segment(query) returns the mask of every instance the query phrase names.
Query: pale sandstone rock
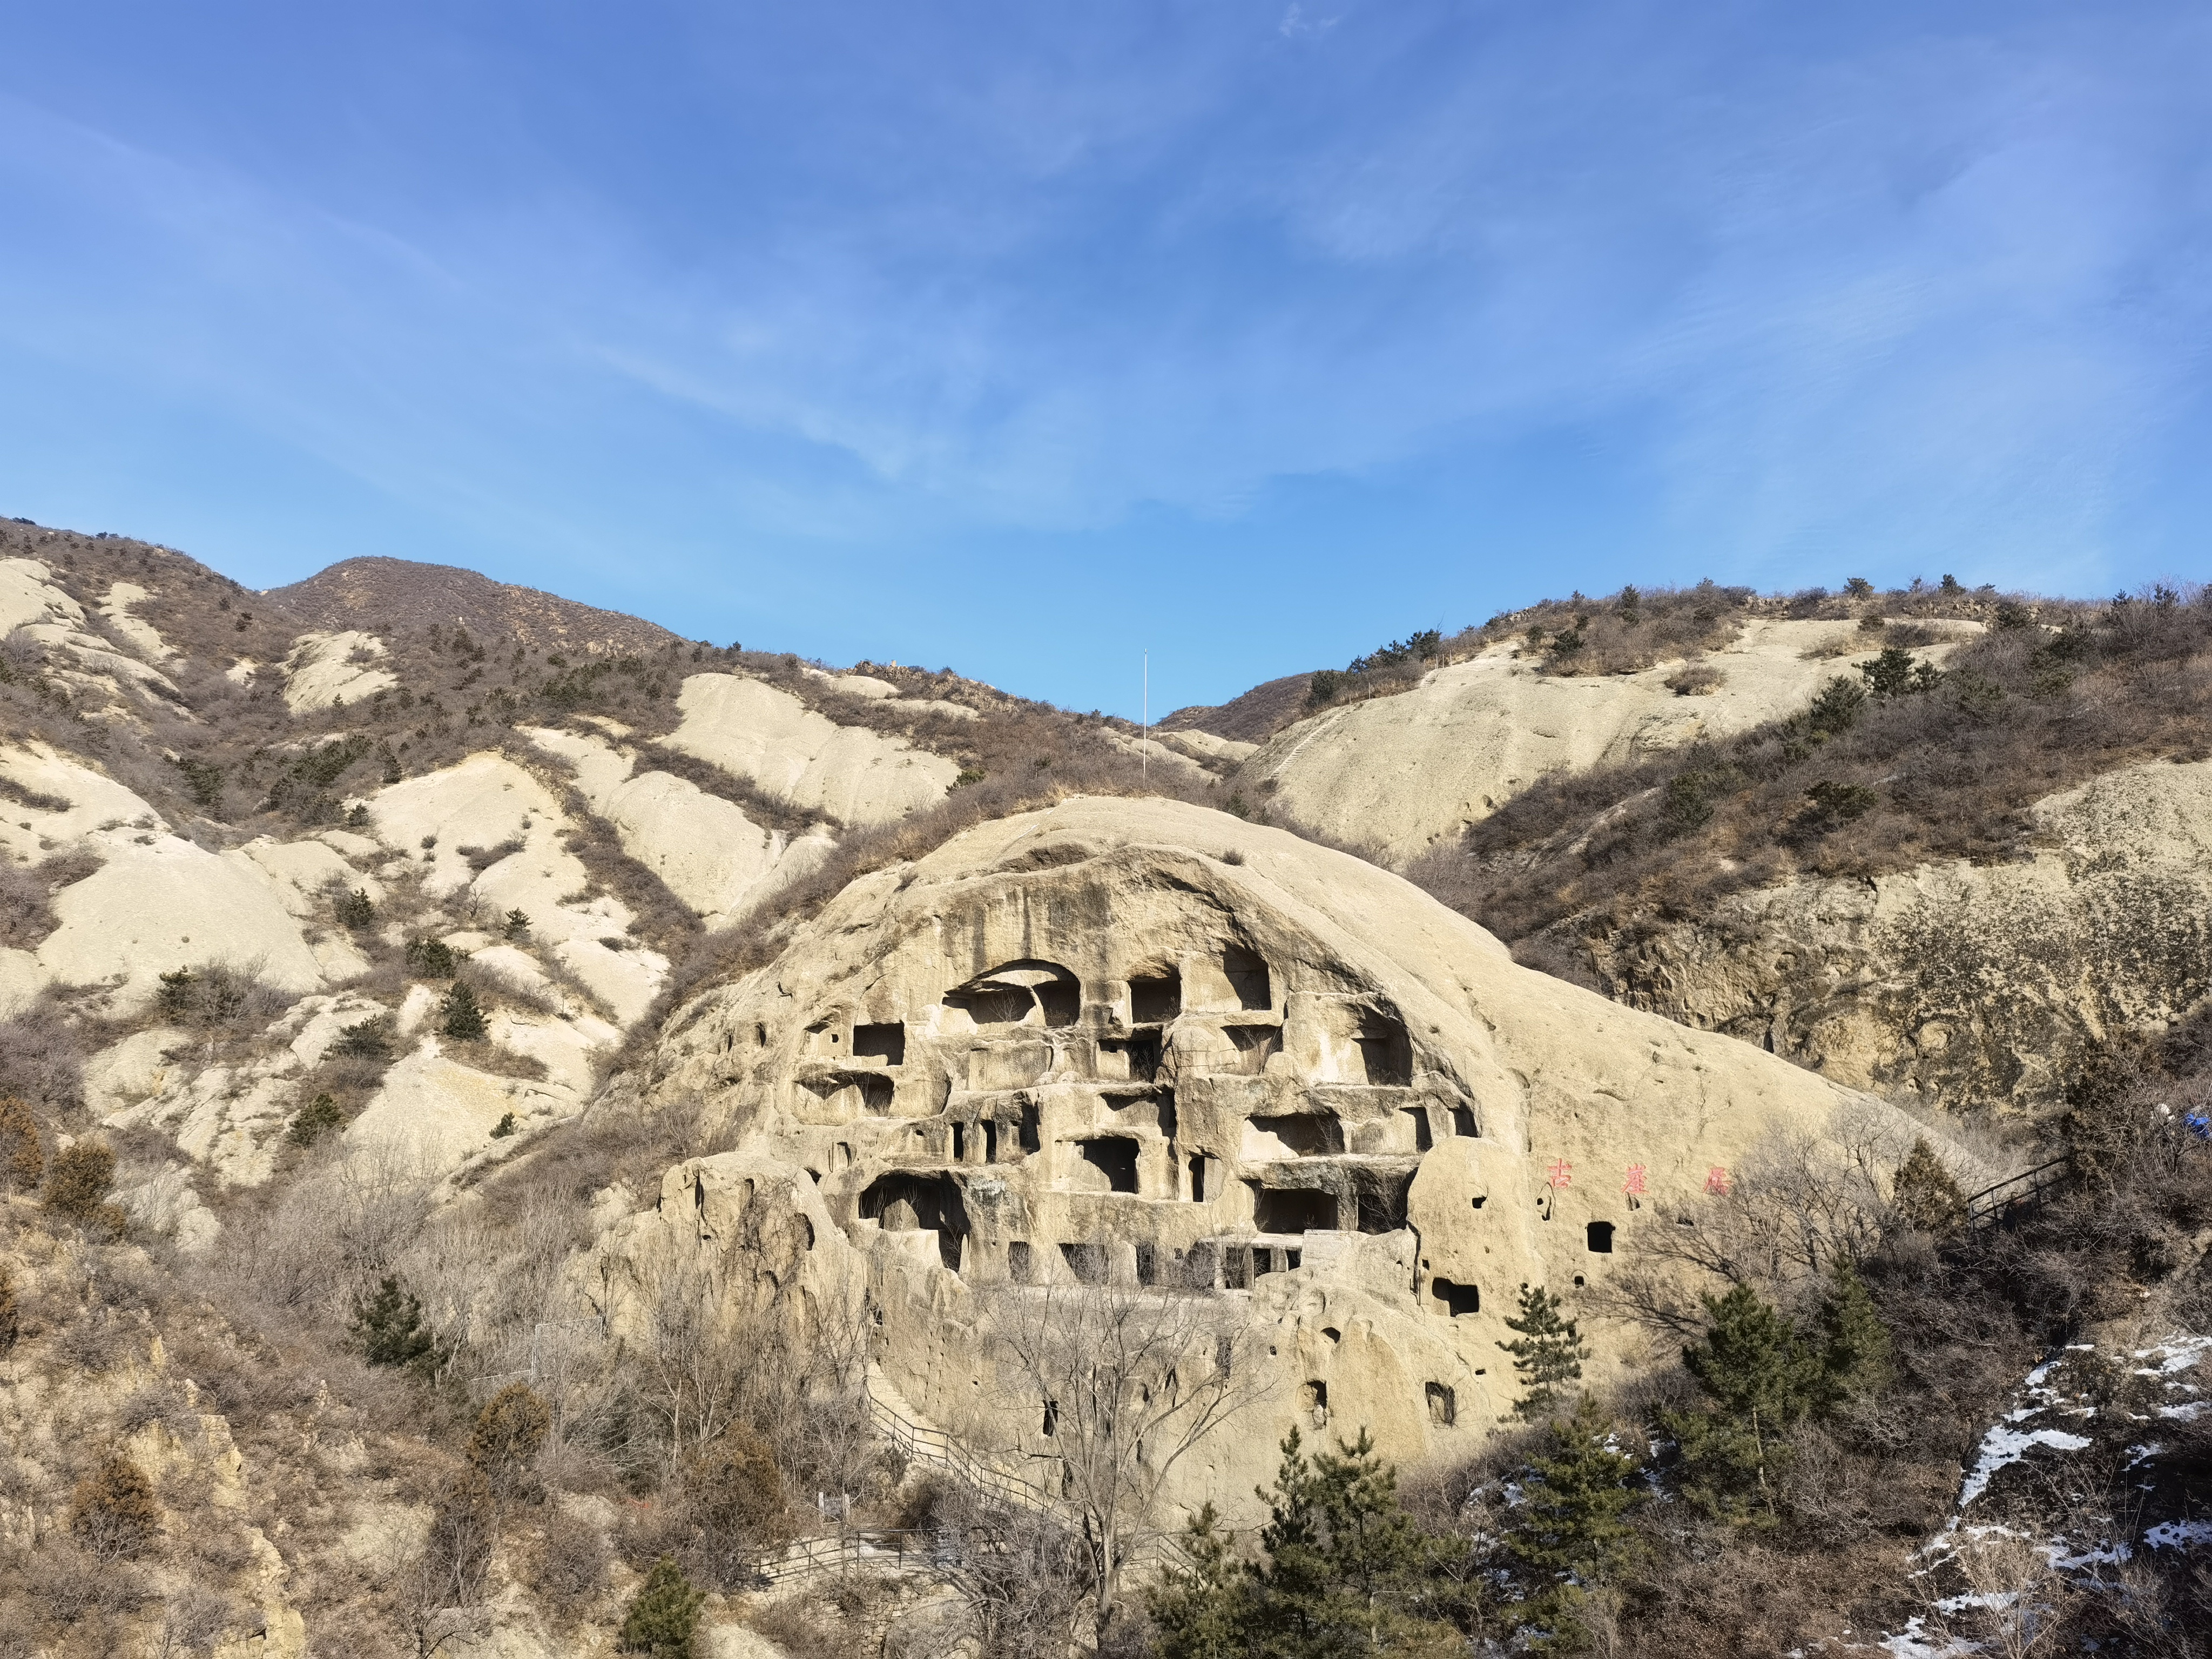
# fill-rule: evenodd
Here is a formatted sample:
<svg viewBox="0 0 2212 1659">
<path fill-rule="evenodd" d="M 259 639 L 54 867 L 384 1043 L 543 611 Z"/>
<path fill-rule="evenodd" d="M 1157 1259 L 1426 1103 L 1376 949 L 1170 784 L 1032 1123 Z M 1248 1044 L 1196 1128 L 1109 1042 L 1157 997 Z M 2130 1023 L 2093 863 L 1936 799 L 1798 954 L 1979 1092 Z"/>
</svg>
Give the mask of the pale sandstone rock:
<svg viewBox="0 0 2212 1659">
<path fill-rule="evenodd" d="M 294 714 L 329 708 L 341 702 L 356 702 L 398 683 L 389 670 L 374 665 L 375 660 L 388 659 L 388 650 L 378 636 L 357 629 L 333 633 L 309 632 L 298 636 L 285 660 L 285 702 Z M 363 653 L 370 661 L 355 662 L 356 653 Z"/>
<path fill-rule="evenodd" d="M 331 915 L 331 890 L 361 890 L 375 903 L 383 902 L 384 887 L 374 878 L 358 873 L 343 856 L 321 840 L 284 842 L 264 836 L 246 843 L 238 850 L 269 875 L 289 913 L 298 919 L 327 921 Z"/>
<path fill-rule="evenodd" d="M 167 826 L 139 796 L 104 775 L 62 755 L 34 739 L 18 746 L 0 747 L 0 775 L 27 793 L 69 801 L 70 806 L 58 810 L 29 806 L 11 799 L 0 800 L 0 848 L 17 860 L 35 862 L 47 854 L 47 842 L 58 848 L 78 844 L 104 825 L 131 825 L 165 832 Z"/>
<path fill-rule="evenodd" d="M 667 745 L 709 762 L 803 810 L 818 811 L 844 824 L 869 824 L 890 821 L 941 799 L 959 770 L 950 759 L 914 749 L 901 738 L 836 724 L 787 694 L 756 680 L 723 674 L 700 674 L 687 678 L 678 696 L 684 719 Z"/>
<path fill-rule="evenodd" d="M 179 654 L 164 639 L 155 626 L 132 613 L 133 608 L 155 596 L 132 582 L 113 582 L 100 609 L 100 614 L 137 649 L 149 660 L 157 663 Z"/>
<path fill-rule="evenodd" d="M 754 1181 L 750 1226 L 806 1214 L 825 1280 L 842 1282 L 857 1255 L 885 1328 L 878 1359 L 888 1384 L 950 1428 L 1030 1423 L 981 1358 L 972 1287 L 1020 1276 L 1064 1280 L 1085 1261 L 1125 1284 L 1195 1270 L 1225 1290 L 1268 1346 L 1269 1404 L 1204 1447 L 1176 1487 L 1184 1500 L 1243 1493 L 1268 1478 L 1281 1432 L 1311 1415 L 1300 1390 L 1325 1383 L 1335 1431 L 1366 1426 L 1402 1465 L 1465 1450 L 1514 1397 L 1496 1346 L 1521 1283 L 1570 1288 L 1632 1262 L 1660 1204 L 1695 1211 L 1710 1179 L 1772 1134 L 1872 1121 L 1901 1153 L 1913 1126 L 1881 1105 L 1742 1045 L 1635 1012 L 1516 966 L 1492 937 L 1386 872 L 1285 835 L 1176 802 L 1084 799 L 969 830 L 917 862 L 864 877 L 794 933 L 775 963 L 678 1009 L 664 1037 L 650 1093 L 719 1103 L 745 1134 L 739 1152 L 672 1170 L 656 1219 L 609 1236 L 617 1256 L 653 1231 L 714 1221 L 715 1194 Z M 1625 1331 L 1588 1321 L 1601 1376 L 1637 1351 Z M 761 1212 L 770 1170 L 805 1170 Z M 1235 846 L 1237 865 L 1190 849 Z"/>
<path fill-rule="evenodd" d="M 262 665 L 251 658 L 241 658 L 224 671 L 224 678 L 234 684 L 243 685 L 251 682 Z"/>
<path fill-rule="evenodd" d="M 1153 731 L 1153 738 L 1195 759 L 1233 763 L 1241 762 L 1258 750 L 1261 744 L 1221 737 L 1212 732 L 1194 730 Z"/>
<path fill-rule="evenodd" d="M 836 674 L 810 666 L 802 669 L 802 672 L 822 684 L 826 690 L 872 700 L 896 697 L 900 688 L 894 684 L 875 677 L 854 673 Z"/>
<path fill-rule="evenodd" d="M 1808 659 L 1803 653 L 1855 635 L 1856 623 L 1753 619 L 1733 644 L 1701 659 L 1726 678 L 1711 695 L 1678 697 L 1664 683 L 1684 665 L 1677 660 L 1629 675 L 1577 678 L 1542 675 L 1504 643 L 1428 674 L 1414 690 L 1325 710 L 1280 731 L 1240 769 L 1235 782 L 1248 799 L 1279 806 L 1300 822 L 1349 844 L 1370 845 L 1399 866 L 1463 830 L 1547 773 L 1633 762 L 1694 742 L 1736 733 L 1802 708 L 1826 681 L 1878 651 L 1878 645 L 1838 657 Z M 1923 647 L 1915 657 L 1940 661 L 1956 646 Z M 1963 638 L 1979 626 L 1957 623 Z"/>
<path fill-rule="evenodd" d="M 84 1064 L 83 1084 L 86 1108 L 94 1116 L 105 1119 L 108 1115 L 160 1094 L 180 1064 L 188 1066 L 188 1060 L 172 1060 L 170 1051 L 185 1054 L 192 1040 L 190 1034 L 177 1028 L 157 1026 L 125 1038 L 94 1054 Z"/>
<path fill-rule="evenodd" d="M 0 639 L 19 628 L 41 623 L 70 624 L 86 620 L 80 604 L 52 582 L 52 570 L 42 562 L 27 557 L 0 558 Z"/>
<path fill-rule="evenodd" d="M 441 1054 L 438 1038 L 427 1038 L 389 1068 L 376 1095 L 344 1131 L 349 1153 L 388 1161 L 425 1175 L 447 1174 L 492 1146 L 491 1132 L 509 1111 L 520 1121 L 568 1115 L 576 1105 L 568 1091 L 544 1083 L 494 1076 L 459 1064 Z"/>
<path fill-rule="evenodd" d="M 2039 1113 L 2059 1106 L 2063 1085 L 2093 1045 L 2126 1028 L 2158 1028 L 2194 1010 L 2212 988 L 2212 763 L 2159 763 L 2112 773 L 2037 804 L 2019 861 L 1979 866 L 1955 861 L 1863 881 L 1803 880 L 1724 898 L 1705 917 L 1662 921 L 1595 944 L 1595 967 L 1613 996 L 1688 1024 L 1729 1032 L 1852 1086 L 1913 1095 L 1930 1105 Z"/>
<path fill-rule="evenodd" d="M 532 774 L 501 757 L 482 753 L 449 768 L 384 788 L 368 800 L 371 821 L 385 845 L 427 860 L 425 888 L 437 896 L 472 902 L 481 921 L 489 925 L 517 908 L 530 916 L 532 940 L 571 970 L 624 1024 L 638 1017 L 655 997 L 670 966 L 665 956 L 646 949 L 609 949 L 600 940 L 624 938 L 634 917 L 626 906 L 611 895 L 588 896 L 590 873 L 557 838 L 567 820 L 549 790 Z M 520 841 L 521 849 L 475 873 L 458 851 L 463 846 L 493 848 Z M 419 843 L 433 835 L 438 844 L 425 853 Z"/>
<path fill-rule="evenodd" d="M 831 844 L 825 836 L 802 836 L 798 842 L 754 823 L 738 806 L 669 773 L 653 771 L 633 776 L 633 760 L 597 738 L 567 732 L 527 728 L 524 735 L 574 765 L 578 788 L 593 811 L 614 823 L 625 852 L 656 875 L 709 927 L 719 926 L 744 906 L 817 862 Z M 792 858 L 799 860 L 792 870 L 782 868 Z"/>
<path fill-rule="evenodd" d="M 281 989 L 298 993 L 320 988 L 323 969 L 285 907 L 278 884 L 242 852 L 213 854 L 179 837 L 160 836 L 146 846 L 116 832 L 94 833 L 108 861 L 90 876 L 62 890 L 52 902 L 60 923 L 36 951 L 41 969 L 49 981 L 71 984 L 114 983 L 120 1003 L 134 1006 L 155 993 L 159 974 L 185 965 L 220 963 L 253 972 Z"/>
</svg>

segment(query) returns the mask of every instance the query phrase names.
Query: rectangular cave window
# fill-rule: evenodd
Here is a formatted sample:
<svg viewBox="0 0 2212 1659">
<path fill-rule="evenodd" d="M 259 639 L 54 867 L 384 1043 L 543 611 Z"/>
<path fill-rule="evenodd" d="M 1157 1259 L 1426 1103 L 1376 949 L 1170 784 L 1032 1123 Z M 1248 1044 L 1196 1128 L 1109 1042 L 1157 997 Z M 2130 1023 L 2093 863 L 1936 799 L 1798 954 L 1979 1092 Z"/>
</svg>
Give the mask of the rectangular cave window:
<svg viewBox="0 0 2212 1659">
<path fill-rule="evenodd" d="M 1593 1221 L 1587 1224 L 1587 1239 L 1589 1250 L 1593 1253 L 1611 1254 L 1613 1249 L 1614 1224 L 1604 1221 Z"/>
<path fill-rule="evenodd" d="M 1459 1317 L 1475 1314 L 1480 1312 L 1480 1291 L 1476 1285 L 1462 1284 L 1448 1279 L 1438 1277 L 1431 1279 L 1431 1294 L 1448 1317 Z"/>
<path fill-rule="evenodd" d="M 1181 989 L 1179 971 L 1170 969 L 1131 978 L 1130 982 L 1132 1023 L 1137 1024 L 1160 1024 L 1175 1019 L 1181 1014 Z"/>
<path fill-rule="evenodd" d="M 1346 1149 L 1341 1121 L 1332 1112 L 1257 1115 L 1247 1120 L 1250 1129 L 1259 1136 L 1273 1138 L 1298 1158 L 1340 1155 Z M 1253 1156 L 1252 1149 L 1244 1153 L 1248 1160 Z"/>
<path fill-rule="evenodd" d="M 1084 1159 L 1106 1176 L 1110 1191 L 1121 1194 L 1138 1193 L 1138 1145 L 1133 1138 L 1109 1135 L 1080 1142 L 1079 1147 Z"/>
<path fill-rule="evenodd" d="M 951 1161 L 957 1163 L 966 1161 L 966 1125 L 955 1121 L 951 1126 Z"/>
<path fill-rule="evenodd" d="M 1404 1109 L 1404 1115 L 1410 1121 L 1416 1152 L 1425 1152 L 1431 1150 L 1433 1143 L 1431 1124 L 1427 1109 L 1424 1107 Z"/>
<path fill-rule="evenodd" d="M 1455 1392 L 1450 1386 L 1431 1381 L 1425 1386 L 1429 1420 L 1433 1426 L 1448 1427 L 1455 1424 Z"/>
<path fill-rule="evenodd" d="M 1190 1186 L 1189 1195 L 1192 1202 L 1203 1202 L 1206 1199 L 1206 1159 L 1202 1154 L 1193 1154 L 1188 1160 L 1188 1172 Z"/>
<path fill-rule="evenodd" d="M 1135 1273 L 1138 1285 L 1148 1286 L 1156 1284 L 1157 1254 L 1155 1246 L 1150 1243 L 1139 1242 L 1135 1245 Z"/>
<path fill-rule="evenodd" d="M 1156 1097 L 1156 1121 L 1160 1133 L 1164 1138 L 1172 1140 L 1176 1137 L 1178 1124 L 1177 1107 L 1174 1093 L 1171 1090 L 1164 1091 Z"/>
<path fill-rule="evenodd" d="M 1471 1109 L 1463 1105 L 1453 1107 L 1451 1115 L 1454 1135 L 1473 1139 L 1478 1132 L 1474 1115 Z"/>
<path fill-rule="evenodd" d="M 994 1119 L 986 1119 L 982 1123 L 984 1140 L 985 1163 L 994 1164 L 998 1161 L 999 1122 Z"/>
<path fill-rule="evenodd" d="M 1033 1103 L 1024 1103 L 1022 1107 L 1018 1129 L 1018 1143 L 1023 1153 L 1036 1153 L 1041 1149 L 1041 1139 L 1038 1107 Z"/>
<path fill-rule="evenodd" d="M 1065 1262 L 1078 1282 L 1087 1286 L 1104 1284 L 1106 1277 L 1106 1260 L 1103 1247 L 1095 1243 L 1061 1243 L 1060 1249 Z"/>
<path fill-rule="evenodd" d="M 1249 1289 L 1252 1279 L 1252 1251 L 1249 1246 L 1232 1245 L 1226 1249 L 1223 1260 L 1223 1284 L 1224 1288 L 1231 1290 Z"/>
<path fill-rule="evenodd" d="M 1407 1225 L 1407 1197 L 1412 1176 L 1399 1176 L 1380 1172 L 1362 1171 L 1356 1183 L 1357 1227 L 1363 1233 L 1379 1234 L 1396 1231 Z"/>
<path fill-rule="evenodd" d="M 1370 1010 L 1364 1014 L 1354 1040 L 1359 1052 L 1364 1082 L 1372 1085 L 1404 1086 L 1412 1084 L 1412 1056 L 1409 1039 L 1403 1025 L 1395 1018 Z"/>
<path fill-rule="evenodd" d="M 894 1066 L 903 1063 L 906 1036 L 902 1022 L 857 1024 L 854 1031 L 853 1054 L 859 1058 L 878 1058 Z"/>
<path fill-rule="evenodd" d="M 1278 1270 L 1278 1253 L 1269 1247 L 1254 1247 L 1252 1250 L 1253 1276 L 1255 1279 Z"/>
<path fill-rule="evenodd" d="M 1337 1200 L 1332 1194 L 1315 1189 L 1261 1188 L 1256 1194 L 1255 1226 L 1261 1231 L 1276 1234 L 1298 1234 L 1311 1231 L 1333 1231 L 1337 1225 Z"/>
<path fill-rule="evenodd" d="M 1268 1060 L 1281 1048 L 1281 1030 L 1273 1025 L 1227 1025 L 1223 1030 L 1237 1050 L 1237 1062 L 1240 1073 L 1256 1076 L 1264 1073 Z"/>
<path fill-rule="evenodd" d="M 1030 1246 L 1027 1241 L 1010 1241 L 1007 1255 L 1009 1276 L 1014 1283 L 1025 1285 L 1031 1282 L 1034 1269 Z"/>
<path fill-rule="evenodd" d="M 1078 1023 L 1080 1013 L 1081 992 L 1079 982 L 1073 980 L 1055 980 L 1036 986 L 1034 989 L 1047 1026 L 1056 1028 L 1072 1026 Z"/>
<path fill-rule="evenodd" d="M 894 1095 L 894 1082 L 890 1078 L 877 1074 L 863 1073 L 850 1080 L 857 1085 L 863 1109 L 871 1115 L 881 1116 L 889 1115 Z"/>
<path fill-rule="evenodd" d="M 1232 944 L 1224 950 L 1223 963 L 1224 975 L 1238 999 L 1240 1006 L 1247 1010 L 1264 1010 L 1272 1006 L 1272 988 L 1268 967 L 1258 952 Z"/>
</svg>

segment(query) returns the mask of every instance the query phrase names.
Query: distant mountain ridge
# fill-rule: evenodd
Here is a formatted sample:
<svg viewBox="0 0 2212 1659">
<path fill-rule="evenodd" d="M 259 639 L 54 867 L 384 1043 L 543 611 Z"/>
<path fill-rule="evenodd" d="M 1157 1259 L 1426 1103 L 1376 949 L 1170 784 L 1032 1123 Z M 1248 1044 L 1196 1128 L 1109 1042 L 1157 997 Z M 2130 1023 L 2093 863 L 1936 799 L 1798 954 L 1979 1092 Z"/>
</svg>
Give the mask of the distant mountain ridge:
<svg viewBox="0 0 2212 1659">
<path fill-rule="evenodd" d="M 380 556 L 365 556 L 339 562 L 299 582 L 264 594 L 307 626 L 333 631 L 356 629 L 386 635 L 409 629 L 459 624 L 475 636 L 510 638 L 528 646 L 621 651 L 664 649 L 679 636 L 648 621 L 563 599 L 539 590 L 498 581 L 465 568 Z"/>
</svg>

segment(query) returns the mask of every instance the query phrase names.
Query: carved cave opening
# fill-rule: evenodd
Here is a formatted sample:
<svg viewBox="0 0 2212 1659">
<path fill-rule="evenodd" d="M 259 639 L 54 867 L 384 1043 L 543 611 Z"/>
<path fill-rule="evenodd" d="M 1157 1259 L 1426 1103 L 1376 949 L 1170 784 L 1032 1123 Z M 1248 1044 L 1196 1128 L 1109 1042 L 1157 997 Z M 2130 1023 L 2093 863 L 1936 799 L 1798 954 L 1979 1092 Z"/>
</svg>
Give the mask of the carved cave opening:
<svg viewBox="0 0 2212 1659">
<path fill-rule="evenodd" d="M 1338 1203 L 1334 1194 L 1314 1188 L 1273 1188 L 1262 1187 L 1255 1193 L 1255 1227 L 1262 1233 L 1297 1234 L 1313 1231 L 1334 1231 L 1338 1224 Z"/>
<path fill-rule="evenodd" d="M 962 1245 L 971 1227 L 958 1180 L 949 1175 L 928 1175 L 901 1171 L 882 1175 L 862 1192 L 859 1212 L 862 1218 L 878 1220 L 886 1231 L 935 1231 L 941 1260 L 948 1270 L 959 1271 Z"/>
<path fill-rule="evenodd" d="M 1109 1192 L 1133 1194 L 1138 1192 L 1138 1143 L 1133 1138 L 1123 1136 L 1100 1136 L 1077 1143 L 1083 1159 L 1106 1177 Z"/>
<path fill-rule="evenodd" d="M 1177 1018 L 1182 1012 L 1182 988 L 1179 970 L 1170 967 L 1133 975 L 1129 981 L 1133 1024 L 1162 1024 Z"/>
<path fill-rule="evenodd" d="M 856 1024 L 854 1031 L 853 1053 L 858 1058 L 882 1059 L 887 1065 L 896 1066 L 903 1063 L 905 1049 L 905 1033 L 903 1022 Z"/>
</svg>

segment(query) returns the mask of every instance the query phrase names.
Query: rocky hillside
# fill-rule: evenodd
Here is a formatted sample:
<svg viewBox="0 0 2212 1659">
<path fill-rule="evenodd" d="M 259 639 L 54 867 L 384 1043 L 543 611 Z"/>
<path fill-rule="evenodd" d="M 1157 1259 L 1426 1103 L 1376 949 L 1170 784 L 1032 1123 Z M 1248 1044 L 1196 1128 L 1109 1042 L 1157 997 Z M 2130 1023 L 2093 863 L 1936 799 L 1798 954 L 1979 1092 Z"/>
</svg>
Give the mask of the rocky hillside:
<svg viewBox="0 0 2212 1659">
<path fill-rule="evenodd" d="M 1379 1602 L 1407 1651 L 1504 1651 L 1533 1628 L 1624 1651 L 1757 1651 L 1927 1624 L 1910 1551 L 1963 1510 L 1954 1465 L 2052 1342 L 2161 1354 L 2159 1389 L 2113 1395 L 2188 1421 L 2212 1200 L 2185 1110 L 2199 1078 L 2203 842 L 2195 603 L 2039 607 L 1946 591 L 1766 599 L 1711 587 L 1547 605 L 1448 638 L 1431 633 L 1139 733 L 944 673 L 721 647 L 453 569 L 365 559 L 256 594 L 168 548 L 0 525 L 0 1654 L 642 1651 L 646 1616 L 697 1624 L 697 1652 L 1181 1656 L 1178 1606 L 1259 1629 L 1265 1577 L 1207 1577 L 1206 1507 L 1256 1561 L 1281 1442 L 1358 1443 L 1407 1475 L 1389 1526 L 1427 1535 Z M 1581 1386 L 1666 1455 L 1632 1573 L 1567 1622 L 1511 1544 L 1529 1476 L 1530 1292 L 1557 1296 Z M 1735 1287 L 1824 1367 L 1771 1463 L 1748 1465 L 1679 1358 Z M 2188 1540 L 2196 1442 L 2157 1449 L 2156 1513 L 2105 1516 L 2108 1553 Z M 1966 1197 L 2063 1150 L 2096 1189 L 2027 1185 L 2050 1218 Z M 1782 1574 L 1809 1586 L 1784 1614 L 1749 1612 L 1743 1587 Z M 2030 1117 L 2065 1097 L 2063 1139 L 1989 1124 L 1991 1106 Z M 2159 1577 L 2130 1605 L 2185 1606 Z"/>
</svg>

